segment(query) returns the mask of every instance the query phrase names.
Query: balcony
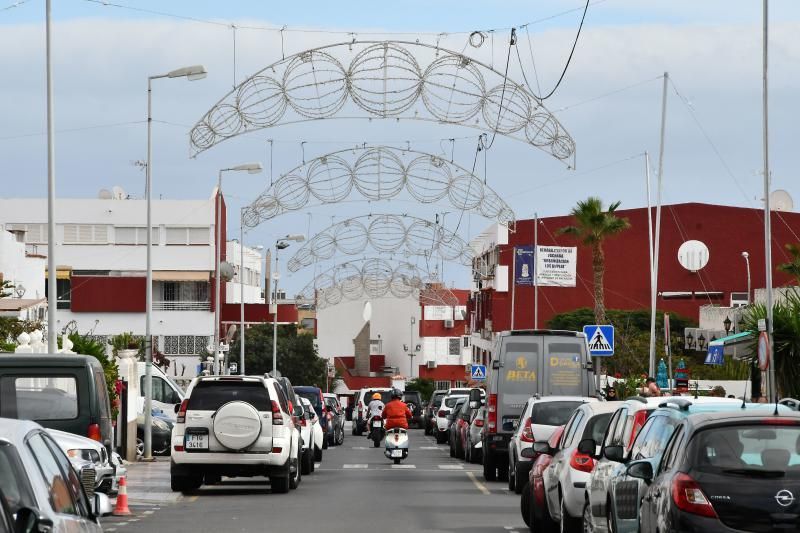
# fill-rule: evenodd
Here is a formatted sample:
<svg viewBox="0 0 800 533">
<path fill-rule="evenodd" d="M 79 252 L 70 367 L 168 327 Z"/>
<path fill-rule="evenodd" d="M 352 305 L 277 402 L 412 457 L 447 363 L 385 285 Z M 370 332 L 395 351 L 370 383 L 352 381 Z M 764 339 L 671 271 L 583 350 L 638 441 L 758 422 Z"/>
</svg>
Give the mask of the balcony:
<svg viewBox="0 0 800 533">
<path fill-rule="evenodd" d="M 158 311 L 211 311 L 210 301 L 188 301 L 153 301 L 153 310 Z"/>
</svg>

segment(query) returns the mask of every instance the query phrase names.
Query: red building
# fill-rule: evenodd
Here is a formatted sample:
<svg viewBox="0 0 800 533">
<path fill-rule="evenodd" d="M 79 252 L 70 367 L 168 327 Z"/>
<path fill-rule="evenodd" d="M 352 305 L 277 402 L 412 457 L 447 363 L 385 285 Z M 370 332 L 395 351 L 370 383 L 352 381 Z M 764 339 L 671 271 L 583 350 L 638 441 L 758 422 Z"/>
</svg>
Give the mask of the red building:
<svg viewBox="0 0 800 533">
<path fill-rule="evenodd" d="M 695 203 L 663 206 L 660 239 L 657 308 L 697 320 L 699 306 L 711 304 L 730 306 L 733 300 L 746 298 L 748 287 L 748 266 L 741 252 L 748 252 L 752 288 L 765 287 L 765 275 L 763 210 Z M 494 227 L 472 242 L 482 250 L 481 256 L 486 274 L 480 279 L 470 302 L 475 358 L 486 356 L 491 349 L 493 333 L 511 329 L 513 299 L 514 329 L 534 328 L 534 287 L 513 286 L 513 250 L 515 246 L 532 245 L 534 241 L 534 220 L 520 220 L 506 237 Z M 605 304 L 607 309 L 650 309 L 650 286 L 647 208 L 619 210 L 618 215 L 629 220 L 631 228 L 604 241 L 605 263 Z M 591 250 L 569 235 L 557 235 L 559 228 L 574 224 L 571 215 L 539 219 L 538 242 L 540 246 L 577 246 L 576 287 L 538 287 L 538 328 L 545 328 L 549 319 L 556 314 L 593 305 L 593 275 Z M 800 241 L 800 214 L 788 212 L 772 212 L 772 261 L 777 265 L 790 259 L 783 245 Z M 708 247 L 708 264 L 696 272 L 685 269 L 678 261 L 678 249 L 685 241 L 699 240 Z M 789 284 L 792 278 L 776 270 L 772 273 L 775 287 Z"/>
</svg>

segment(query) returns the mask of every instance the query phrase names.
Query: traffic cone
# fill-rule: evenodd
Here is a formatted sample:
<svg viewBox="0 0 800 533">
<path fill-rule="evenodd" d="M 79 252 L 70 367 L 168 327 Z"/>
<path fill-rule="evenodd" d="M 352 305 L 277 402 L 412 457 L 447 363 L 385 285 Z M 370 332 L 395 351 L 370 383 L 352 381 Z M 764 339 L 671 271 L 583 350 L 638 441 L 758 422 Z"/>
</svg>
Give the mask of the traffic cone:
<svg viewBox="0 0 800 533">
<path fill-rule="evenodd" d="M 115 516 L 126 516 L 132 514 L 128 506 L 127 486 L 126 477 L 122 477 L 119 482 L 118 493 L 115 508 L 112 514 Z"/>
</svg>

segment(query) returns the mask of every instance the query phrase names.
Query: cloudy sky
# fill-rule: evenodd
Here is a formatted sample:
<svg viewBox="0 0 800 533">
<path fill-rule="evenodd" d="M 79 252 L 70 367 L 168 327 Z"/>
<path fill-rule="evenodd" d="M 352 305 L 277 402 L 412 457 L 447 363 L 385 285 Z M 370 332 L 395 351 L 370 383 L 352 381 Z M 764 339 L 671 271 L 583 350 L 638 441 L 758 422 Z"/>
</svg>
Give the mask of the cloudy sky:
<svg viewBox="0 0 800 533">
<path fill-rule="evenodd" d="M 509 28 L 518 27 L 521 66 L 513 54 L 508 76 L 522 84 L 522 73 L 534 73 L 542 92 L 550 92 L 564 66 L 582 13 L 582 0 L 427 1 L 385 2 L 307 0 L 303 2 L 152 0 L 108 2 L 84 0 L 53 1 L 57 172 L 57 195 L 64 197 L 95 197 L 100 189 L 118 185 L 134 196 L 143 196 L 144 174 L 133 162 L 145 158 L 146 77 L 189 64 L 204 63 L 210 75 L 203 81 L 159 80 L 154 87 L 154 193 L 169 198 L 204 198 L 210 195 L 219 168 L 254 160 L 270 165 L 267 139 L 273 139 L 273 176 L 301 164 L 303 140 L 306 159 L 358 144 L 410 144 L 415 150 L 450 155 L 452 137 L 454 162 L 472 168 L 478 131 L 472 129 L 421 122 L 338 120 L 280 126 L 237 137 L 191 159 L 187 134 L 191 125 L 238 82 L 282 57 L 313 47 L 356 39 L 406 39 L 462 51 L 472 30 L 486 31 L 486 43 L 468 53 L 502 71 L 508 49 Z M 515 210 L 519 218 L 565 214 L 576 201 L 593 194 L 630 208 L 646 205 L 643 152 L 657 154 L 663 72 L 670 72 L 664 181 L 665 203 L 700 202 L 759 207 L 762 195 L 761 106 L 761 3 L 753 0 L 599 0 L 590 5 L 581 37 L 563 83 L 546 103 L 577 142 L 577 168 L 573 170 L 527 144 L 500 136 L 486 155 L 486 180 Z M 8 197 L 45 197 L 46 191 L 44 0 L 0 2 L 0 124 L 0 195 Z M 796 96 L 800 87 L 800 4 L 794 0 L 772 0 L 770 47 L 771 163 L 774 189 L 786 189 L 800 202 L 800 181 L 795 172 L 798 107 Z M 436 212 L 453 211 L 445 205 L 421 206 L 402 198 L 387 204 L 350 203 L 345 206 L 311 207 L 262 225 L 248 234 L 247 242 L 269 245 L 286 232 L 316 232 L 345 217 L 378 212 L 401 212 L 432 218 Z M 269 174 L 227 176 L 225 187 L 230 207 L 235 213 L 269 185 Z M 478 215 L 465 216 L 457 230 L 464 237 L 473 236 L 490 223 Z M 445 280 L 463 283 L 467 278 L 465 269 L 446 267 Z M 303 286 L 311 274 L 302 271 L 289 280 L 290 287 Z M 237 24 L 235 69 L 231 25 Z M 483 154 L 475 172 L 484 178 Z M 456 212 L 446 218 L 447 226 L 459 219 Z"/>
</svg>

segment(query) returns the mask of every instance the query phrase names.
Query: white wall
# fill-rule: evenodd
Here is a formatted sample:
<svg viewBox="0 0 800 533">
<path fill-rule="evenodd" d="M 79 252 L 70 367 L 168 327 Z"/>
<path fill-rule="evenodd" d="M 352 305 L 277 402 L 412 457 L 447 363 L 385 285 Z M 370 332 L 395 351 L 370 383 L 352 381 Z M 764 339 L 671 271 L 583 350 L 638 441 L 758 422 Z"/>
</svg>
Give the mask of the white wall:
<svg viewBox="0 0 800 533">
<path fill-rule="evenodd" d="M 26 256 L 25 244 L 17 241 L 15 235 L 6 231 L 0 231 L 0 271 L 4 280 L 11 282 L 15 286 L 20 284 L 25 288 L 24 299 L 34 299 L 45 298 L 45 270 L 46 258 Z"/>
<path fill-rule="evenodd" d="M 380 334 L 387 365 L 398 367 L 402 373 L 409 372 L 409 358 L 403 348 L 403 344 L 409 344 L 411 337 L 410 317 L 414 316 L 413 335 L 413 344 L 420 344 L 419 333 L 420 308 L 418 300 L 410 299 L 387 298 L 372 300 L 371 339 L 377 339 Z M 363 326 L 363 307 L 366 300 L 343 302 L 337 305 L 317 310 L 317 335 L 320 357 L 354 356 L 353 340 Z M 414 365 L 421 364 L 421 357 L 416 357 Z"/>
<path fill-rule="evenodd" d="M 244 245 L 244 262 L 245 276 L 244 293 L 245 303 L 266 303 L 261 294 L 263 277 L 262 273 L 263 267 L 263 257 L 260 251 Z M 227 241 L 227 262 L 234 266 L 235 274 L 233 279 L 226 286 L 226 303 L 241 303 L 239 278 L 241 257 L 241 248 L 238 241 Z"/>
<path fill-rule="evenodd" d="M 145 335 L 145 313 L 77 313 L 67 310 L 58 310 L 57 319 L 57 327 L 60 331 L 68 322 L 75 320 L 78 326 L 76 331 L 83 333 L 93 330 L 94 335 L 114 335 L 124 332 L 131 332 L 135 335 Z M 153 335 L 213 335 L 213 312 L 205 311 L 153 311 L 152 316 L 151 328 Z"/>
</svg>

